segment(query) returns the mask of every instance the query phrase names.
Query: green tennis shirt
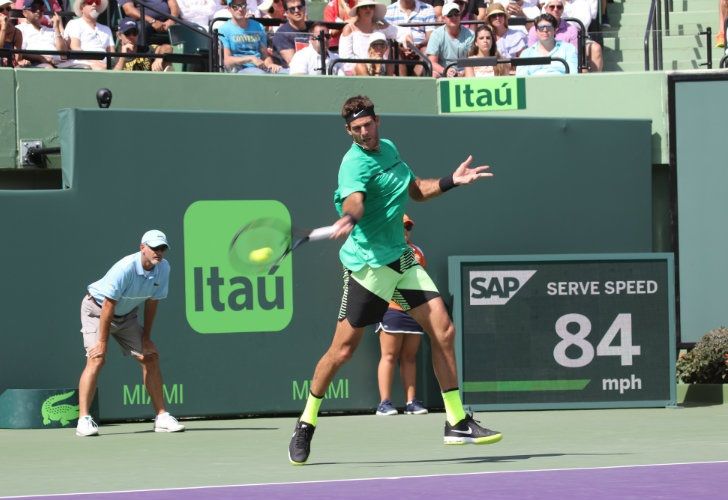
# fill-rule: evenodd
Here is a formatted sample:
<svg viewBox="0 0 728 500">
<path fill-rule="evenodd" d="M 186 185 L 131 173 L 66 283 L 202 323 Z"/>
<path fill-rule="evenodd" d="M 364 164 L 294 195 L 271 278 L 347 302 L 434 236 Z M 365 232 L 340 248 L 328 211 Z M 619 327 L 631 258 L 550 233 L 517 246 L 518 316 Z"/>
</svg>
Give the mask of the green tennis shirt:
<svg viewBox="0 0 728 500">
<path fill-rule="evenodd" d="M 408 165 L 400 158 L 398 150 L 391 140 L 380 139 L 379 151 L 367 151 L 354 142 L 343 158 L 338 175 L 338 187 L 334 194 L 334 201 L 337 212 L 341 215 L 343 202 L 352 193 L 361 192 L 365 195 L 363 216 L 340 249 L 340 258 L 343 265 L 353 271 L 358 271 L 366 265 L 375 268 L 383 266 L 398 259 L 407 248 L 402 221 L 408 199 L 408 187 L 415 177 Z"/>
</svg>

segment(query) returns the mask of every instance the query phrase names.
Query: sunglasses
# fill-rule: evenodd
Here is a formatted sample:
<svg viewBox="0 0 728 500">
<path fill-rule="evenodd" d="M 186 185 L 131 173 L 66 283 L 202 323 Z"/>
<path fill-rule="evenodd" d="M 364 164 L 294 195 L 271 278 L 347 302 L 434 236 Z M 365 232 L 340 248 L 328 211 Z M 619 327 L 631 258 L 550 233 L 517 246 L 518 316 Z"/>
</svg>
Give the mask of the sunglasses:
<svg viewBox="0 0 728 500">
<path fill-rule="evenodd" d="M 149 248 L 155 252 L 166 252 L 168 249 L 167 245 L 160 245 L 156 247 L 152 247 L 150 245 Z"/>
<path fill-rule="evenodd" d="M 553 26 L 549 25 L 539 25 L 536 27 L 537 31 L 544 32 L 552 31 L 554 30 Z"/>
<path fill-rule="evenodd" d="M 35 13 L 44 12 L 44 7 L 40 5 L 32 5 L 32 6 L 26 9 L 24 9 Z"/>
<path fill-rule="evenodd" d="M 99 6 L 101 2 L 101 0 L 85 0 L 84 3 L 86 5 L 92 5 Z"/>
<path fill-rule="evenodd" d="M 460 17 L 460 12 L 452 12 L 448 14 L 447 13 L 446 17 L 451 18 Z"/>
<path fill-rule="evenodd" d="M 138 34 L 138 30 L 136 29 L 132 29 L 122 33 L 126 36 L 137 36 Z"/>
<path fill-rule="evenodd" d="M 0 7 L 0 12 L 10 12 L 11 8 L 10 6 L 2 6 L 4 7 Z"/>
<path fill-rule="evenodd" d="M 234 10 L 245 10 L 247 7 L 247 5 L 245 4 L 231 4 L 230 7 Z"/>
<path fill-rule="evenodd" d="M 299 5 L 295 6 L 291 6 L 287 8 L 287 11 L 292 13 L 295 12 L 301 12 L 305 11 L 305 6 L 303 5 Z"/>
<path fill-rule="evenodd" d="M 546 8 L 549 10 L 564 10 L 564 6 L 562 5 L 550 5 Z"/>
</svg>

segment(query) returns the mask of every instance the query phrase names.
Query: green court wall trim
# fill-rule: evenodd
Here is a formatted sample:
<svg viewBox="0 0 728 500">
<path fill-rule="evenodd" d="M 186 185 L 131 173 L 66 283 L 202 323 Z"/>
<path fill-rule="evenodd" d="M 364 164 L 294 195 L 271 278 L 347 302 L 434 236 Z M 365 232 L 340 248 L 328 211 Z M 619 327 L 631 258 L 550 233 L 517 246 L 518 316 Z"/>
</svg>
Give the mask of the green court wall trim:
<svg viewBox="0 0 728 500">
<path fill-rule="evenodd" d="M 577 379 L 575 380 L 528 380 L 506 381 L 469 381 L 463 383 L 463 392 L 511 392 L 534 391 L 565 391 L 582 390 L 592 381 L 589 379 Z"/>
<path fill-rule="evenodd" d="M 6 126 L 12 126 L 13 134 L 0 134 L 0 168 L 15 168 L 19 139 L 39 139 L 48 147 L 59 146 L 57 111 L 66 107 L 97 108 L 95 95 L 98 88 L 106 87 L 113 91 L 112 109 L 198 110 L 203 111 L 339 113 L 342 102 L 351 95 L 362 94 L 370 96 L 377 105 L 377 111 L 384 114 L 438 115 L 439 85 L 447 85 L 446 79 L 440 82 L 427 78 L 404 78 L 243 76 L 234 74 L 111 72 L 98 73 L 69 70 L 44 71 L 0 68 L 0 88 L 8 98 L 0 102 L 0 115 L 13 119 Z M 556 78 L 530 78 L 525 84 L 527 108 L 486 114 L 524 117 L 645 119 L 651 123 L 651 164 L 668 164 L 667 130 L 668 126 L 666 76 L 663 72 L 645 73 L 614 73 L 575 75 Z M 60 167 L 58 158 L 53 156 L 51 166 Z"/>
</svg>

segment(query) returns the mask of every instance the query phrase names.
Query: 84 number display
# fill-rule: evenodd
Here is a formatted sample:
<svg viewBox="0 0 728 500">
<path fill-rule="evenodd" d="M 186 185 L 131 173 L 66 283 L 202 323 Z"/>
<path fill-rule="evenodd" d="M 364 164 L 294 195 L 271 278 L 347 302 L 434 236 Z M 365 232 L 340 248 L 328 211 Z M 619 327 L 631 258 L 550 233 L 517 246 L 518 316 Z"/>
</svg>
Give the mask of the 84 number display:
<svg viewBox="0 0 728 500">
<path fill-rule="evenodd" d="M 671 356 L 675 350 L 672 254 L 611 255 L 599 256 L 450 257 L 451 291 L 455 299 L 454 313 L 460 341 L 457 349 L 463 402 L 476 409 L 561 408 L 636 406 L 667 406 L 675 403 L 674 367 Z"/>
</svg>

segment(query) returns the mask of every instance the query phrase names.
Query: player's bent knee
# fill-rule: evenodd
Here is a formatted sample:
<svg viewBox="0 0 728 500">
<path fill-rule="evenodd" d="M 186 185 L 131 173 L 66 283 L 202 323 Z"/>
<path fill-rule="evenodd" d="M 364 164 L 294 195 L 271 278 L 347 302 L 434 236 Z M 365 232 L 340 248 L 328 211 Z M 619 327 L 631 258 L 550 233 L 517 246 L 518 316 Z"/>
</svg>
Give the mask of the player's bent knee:
<svg viewBox="0 0 728 500">
<path fill-rule="evenodd" d="M 454 345 L 455 333 L 455 329 L 451 321 L 446 327 L 439 331 L 434 336 L 439 345 L 446 347 Z"/>
<path fill-rule="evenodd" d="M 337 361 L 339 365 L 343 364 L 347 362 L 352 358 L 355 351 L 354 347 L 347 346 L 340 349 L 337 354 Z"/>
</svg>

